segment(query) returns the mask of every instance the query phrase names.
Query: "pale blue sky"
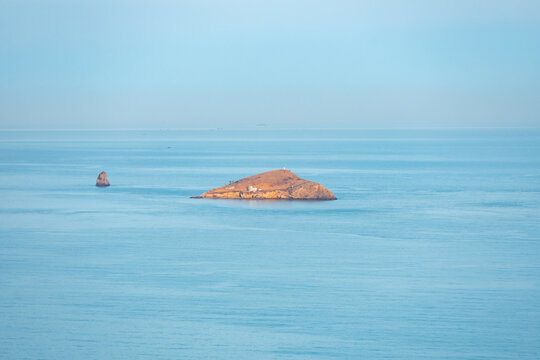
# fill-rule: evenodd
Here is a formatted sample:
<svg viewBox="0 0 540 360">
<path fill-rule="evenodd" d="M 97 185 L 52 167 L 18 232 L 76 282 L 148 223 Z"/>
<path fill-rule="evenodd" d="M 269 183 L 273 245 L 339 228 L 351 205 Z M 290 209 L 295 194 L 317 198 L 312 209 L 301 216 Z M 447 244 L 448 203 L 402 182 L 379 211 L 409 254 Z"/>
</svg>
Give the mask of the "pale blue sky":
<svg viewBox="0 0 540 360">
<path fill-rule="evenodd" d="M 48 129 L 69 128 L 240 128 L 265 123 L 273 127 L 325 128 L 332 127 L 429 127 L 540 126 L 540 1 L 458 0 L 306 1 L 215 1 L 166 1 L 0 0 L 0 128 Z"/>
</svg>

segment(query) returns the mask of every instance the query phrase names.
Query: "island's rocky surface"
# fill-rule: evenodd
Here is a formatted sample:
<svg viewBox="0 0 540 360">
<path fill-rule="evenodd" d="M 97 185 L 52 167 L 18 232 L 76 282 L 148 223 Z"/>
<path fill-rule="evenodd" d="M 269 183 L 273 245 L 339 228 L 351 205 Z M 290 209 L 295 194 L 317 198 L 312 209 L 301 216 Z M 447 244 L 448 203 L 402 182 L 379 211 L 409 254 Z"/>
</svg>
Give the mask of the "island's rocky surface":
<svg viewBox="0 0 540 360">
<path fill-rule="evenodd" d="M 288 170 L 283 169 L 270 171 L 247 177 L 218 188 L 213 189 L 193 198 L 233 199 L 252 199 L 256 200 L 271 199 L 296 200 L 337 200 L 333 193 L 318 183 L 306 180 L 300 178 Z"/>
<path fill-rule="evenodd" d="M 110 186 L 110 184 L 107 178 L 107 175 L 105 171 L 101 171 L 103 172 L 99 173 L 98 177 L 96 181 L 96 186 L 101 187 L 105 187 Z"/>
</svg>

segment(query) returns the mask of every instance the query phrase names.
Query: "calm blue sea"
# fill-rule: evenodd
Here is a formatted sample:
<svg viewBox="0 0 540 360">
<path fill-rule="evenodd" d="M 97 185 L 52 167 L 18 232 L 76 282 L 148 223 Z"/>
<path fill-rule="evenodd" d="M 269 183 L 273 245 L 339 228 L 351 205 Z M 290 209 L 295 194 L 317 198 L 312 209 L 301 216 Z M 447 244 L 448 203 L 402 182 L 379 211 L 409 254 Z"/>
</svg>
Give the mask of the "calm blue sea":
<svg viewBox="0 0 540 360">
<path fill-rule="evenodd" d="M 188 131 L 1 131 L 0 141 L 0 359 L 8 359 L 454 359 L 540 359 L 540 130 L 267 130 L 254 131 L 226 130 Z M 189 199 L 207 190 L 255 173 L 284 167 L 333 191 L 339 200 L 327 202 L 291 202 Z M 95 188 L 95 179 L 101 170 L 108 171 L 110 188 Z"/>
</svg>

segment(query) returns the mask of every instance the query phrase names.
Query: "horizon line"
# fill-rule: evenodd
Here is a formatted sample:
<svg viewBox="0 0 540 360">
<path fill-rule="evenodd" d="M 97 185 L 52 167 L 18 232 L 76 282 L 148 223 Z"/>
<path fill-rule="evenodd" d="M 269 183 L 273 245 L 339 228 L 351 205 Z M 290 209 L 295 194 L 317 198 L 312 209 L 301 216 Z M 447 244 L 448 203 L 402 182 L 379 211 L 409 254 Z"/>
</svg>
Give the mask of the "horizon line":
<svg viewBox="0 0 540 360">
<path fill-rule="evenodd" d="M 58 131 L 143 131 L 232 131 L 253 131 L 257 130 L 261 131 L 270 130 L 298 130 L 307 131 L 330 130 L 491 130 L 514 129 L 521 129 L 525 130 L 529 129 L 540 129 L 540 126 L 473 126 L 469 127 L 465 126 L 445 127 L 321 127 L 311 128 L 293 127 L 295 128 L 285 127 L 257 126 L 249 128 L 241 127 L 219 127 L 189 128 L 191 127 L 177 128 L 119 128 L 37 128 L 33 129 L 23 128 L 0 128 L 0 131 L 45 131 L 49 132 Z"/>
</svg>

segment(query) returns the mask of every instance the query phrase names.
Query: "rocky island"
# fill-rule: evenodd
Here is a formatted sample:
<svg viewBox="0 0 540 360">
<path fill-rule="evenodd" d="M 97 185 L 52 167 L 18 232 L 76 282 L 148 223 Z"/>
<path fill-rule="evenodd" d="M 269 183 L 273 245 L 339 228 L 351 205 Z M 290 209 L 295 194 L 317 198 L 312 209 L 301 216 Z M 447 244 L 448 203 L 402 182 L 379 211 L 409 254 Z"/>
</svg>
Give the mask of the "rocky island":
<svg viewBox="0 0 540 360">
<path fill-rule="evenodd" d="M 105 187 L 110 186 L 110 184 L 107 178 L 107 175 L 105 171 L 101 171 L 103 172 L 99 173 L 98 177 L 96 181 L 96 186 L 99 187 Z"/>
<path fill-rule="evenodd" d="M 270 171 L 258 174 L 241 179 L 224 186 L 210 190 L 194 198 L 231 199 L 248 199 L 259 200 L 272 199 L 295 200 L 336 200 L 334 194 L 323 186 L 315 182 L 302 179 L 290 171 L 284 169 Z"/>
</svg>

